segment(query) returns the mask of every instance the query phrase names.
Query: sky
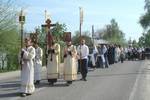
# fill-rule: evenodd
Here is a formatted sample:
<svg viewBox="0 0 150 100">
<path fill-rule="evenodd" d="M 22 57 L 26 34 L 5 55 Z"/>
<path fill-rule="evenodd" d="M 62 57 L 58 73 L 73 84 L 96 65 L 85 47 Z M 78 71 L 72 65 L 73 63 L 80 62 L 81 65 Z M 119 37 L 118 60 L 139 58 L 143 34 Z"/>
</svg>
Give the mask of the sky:
<svg viewBox="0 0 150 100">
<path fill-rule="evenodd" d="M 55 22 L 64 23 L 67 25 L 67 31 L 69 31 L 73 33 L 78 30 L 79 30 L 79 7 L 82 7 L 84 11 L 84 19 L 82 29 L 82 31 L 92 31 L 91 26 L 94 25 L 95 29 L 95 30 L 104 28 L 107 24 L 110 24 L 110 20 L 113 18 L 115 19 L 119 26 L 120 30 L 122 30 L 125 34 L 126 39 L 128 40 L 129 38 L 138 40 L 138 39 L 143 31 L 142 27 L 140 26 L 139 21 L 140 16 L 144 14 L 144 0 L 19 0 L 19 4 L 22 6 L 25 12 L 26 17 L 25 30 L 28 32 L 33 32 L 36 27 L 40 26 L 45 23 L 45 16 L 44 12 L 46 9 L 49 14 L 50 14 L 50 18 L 52 19 L 52 23 L 57 23 Z"/>
</svg>

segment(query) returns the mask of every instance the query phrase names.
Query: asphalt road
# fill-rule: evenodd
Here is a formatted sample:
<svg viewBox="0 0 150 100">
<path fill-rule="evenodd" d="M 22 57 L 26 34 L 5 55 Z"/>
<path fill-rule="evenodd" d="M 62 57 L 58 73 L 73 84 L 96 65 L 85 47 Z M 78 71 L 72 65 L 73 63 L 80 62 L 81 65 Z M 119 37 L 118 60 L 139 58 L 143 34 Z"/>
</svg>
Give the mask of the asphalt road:
<svg viewBox="0 0 150 100">
<path fill-rule="evenodd" d="M 66 86 L 64 81 L 60 79 L 55 86 L 52 87 L 48 85 L 47 80 L 45 80 L 45 73 L 43 73 L 43 79 L 40 85 L 36 87 L 36 91 L 33 95 L 23 98 L 18 96 L 19 82 L 19 77 L 9 77 L 6 79 L 0 80 L 0 100 L 150 100 L 150 95 L 149 97 L 150 91 L 150 63 L 147 59 L 147 61 L 127 61 L 122 64 L 120 63 L 115 64 L 111 66 L 107 69 L 96 69 L 95 71 L 91 71 L 88 73 L 87 82 L 78 80 L 74 82 L 71 86 Z M 80 75 L 78 78 L 80 79 Z"/>
</svg>

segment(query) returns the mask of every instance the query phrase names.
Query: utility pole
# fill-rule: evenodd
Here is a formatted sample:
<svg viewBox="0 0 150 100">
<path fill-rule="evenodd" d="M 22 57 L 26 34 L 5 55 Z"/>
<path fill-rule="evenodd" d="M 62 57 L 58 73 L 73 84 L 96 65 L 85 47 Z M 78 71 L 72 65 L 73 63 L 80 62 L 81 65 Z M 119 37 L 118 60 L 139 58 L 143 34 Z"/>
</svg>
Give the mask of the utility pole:
<svg viewBox="0 0 150 100">
<path fill-rule="evenodd" d="M 82 7 L 79 7 L 80 20 L 79 31 L 80 35 L 79 40 L 80 38 L 80 43 L 82 39 L 81 40 L 82 36 L 81 38 L 82 34 L 82 30 L 83 18 L 83 11 Z M 82 57 L 81 53 L 81 42 L 80 44 L 80 69 L 79 67 L 81 73 L 81 67 L 82 63 L 81 58 L 82 60 L 81 55 Z"/>
<path fill-rule="evenodd" d="M 79 7 L 80 15 L 80 26 L 79 27 L 80 39 L 81 40 L 82 33 L 82 29 L 83 19 L 83 8 L 81 7 Z"/>
</svg>

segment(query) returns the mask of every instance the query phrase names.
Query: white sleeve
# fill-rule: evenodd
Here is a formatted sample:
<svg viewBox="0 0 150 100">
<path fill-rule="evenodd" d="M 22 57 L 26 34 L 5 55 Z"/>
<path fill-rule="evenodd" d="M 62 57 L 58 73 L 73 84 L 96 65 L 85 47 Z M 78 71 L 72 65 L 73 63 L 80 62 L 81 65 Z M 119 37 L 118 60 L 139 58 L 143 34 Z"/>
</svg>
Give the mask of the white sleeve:
<svg viewBox="0 0 150 100">
<path fill-rule="evenodd" d="M 43 53 L 43 51 L 40 47 L 39 50 L 38 59 L 42 59 Z"/>
<path fill-rule="evenodd" d="M 30 51 L 24 51 L 24 53 L 23 58 L 26 59 L 30 60 L 31 59 L 35 58 L 35 49 L 33 48 L 31 48 Z"/>
<path fill-rule="evenodd" d="M 87 45 L 86 47 L 86 54 L 88 57 L 89 53 L 89 49 Z"/>
<path fill-rule="evenodd" d="M 77 48 L 77 52 L 79 55 L 80 51 L 80 44 Z"/>
</svg>

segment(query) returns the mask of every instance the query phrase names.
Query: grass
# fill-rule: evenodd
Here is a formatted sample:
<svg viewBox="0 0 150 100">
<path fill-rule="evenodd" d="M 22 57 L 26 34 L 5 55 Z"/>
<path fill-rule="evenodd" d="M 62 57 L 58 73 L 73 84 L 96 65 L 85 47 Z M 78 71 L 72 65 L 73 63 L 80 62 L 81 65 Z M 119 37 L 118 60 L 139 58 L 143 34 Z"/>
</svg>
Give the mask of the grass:
<svg viewBox="0 0 150 100">
<path fill-rule="evenodd" d="M 17 69 L 0 69 L 0 73 L 2 73 L 14 71 L 19 70 Z"/>
</svg>

